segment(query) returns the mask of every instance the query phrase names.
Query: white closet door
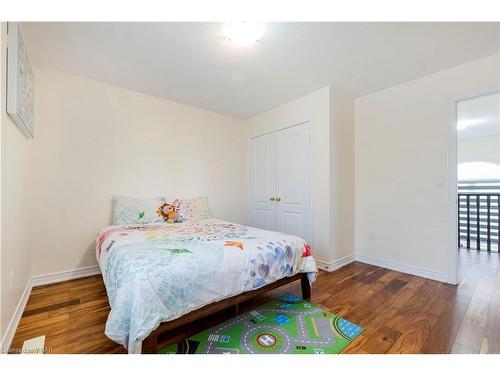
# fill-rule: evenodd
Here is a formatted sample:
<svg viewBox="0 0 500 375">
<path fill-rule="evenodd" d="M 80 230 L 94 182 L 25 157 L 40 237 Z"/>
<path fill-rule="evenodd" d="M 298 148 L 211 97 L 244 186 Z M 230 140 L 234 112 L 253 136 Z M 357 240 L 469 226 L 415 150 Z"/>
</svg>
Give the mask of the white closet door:
<svg viewBox="0 0 500 375">
<path fill-rule="evenodd" d="M 276 151 L 277 159 L 276 164 L 277 186 L 276 195 L 279 200 L 277 204 L 277 231 L 300 236 L 310 243 L 312 239 L 312 220 L 311 216 L 312 196 L 311 130 L 310 122 L 285 129 L 276 133 Z"/>
<path fill-rule="evenodd" d="M 251 225 L 255 227 L 270 230 L 276 230 L 276 203 L 270 199 L 276 196 L 276 138 L 275 134 L 269 134 L 250 139 L 250 186 L 250 216 Z"/>
</svg>

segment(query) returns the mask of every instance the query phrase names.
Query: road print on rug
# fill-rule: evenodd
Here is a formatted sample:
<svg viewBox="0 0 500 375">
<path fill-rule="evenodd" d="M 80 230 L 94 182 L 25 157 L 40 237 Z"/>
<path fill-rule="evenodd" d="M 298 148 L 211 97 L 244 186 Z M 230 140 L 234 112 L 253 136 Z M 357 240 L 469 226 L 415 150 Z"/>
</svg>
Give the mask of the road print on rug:
<svg viewBox="0 0 500 375">
<path fill-rule="evenodd" d="M 160 350 L 159 354 L 291 354 L 338 354 L 345 348 L 364 330 L 356 325 L 292 294 L 288 293 L 278 298 L 268 302 L 251 311 L 238 316 L 218 325 L 190 337 L 186 340 Z"/>
</svg>

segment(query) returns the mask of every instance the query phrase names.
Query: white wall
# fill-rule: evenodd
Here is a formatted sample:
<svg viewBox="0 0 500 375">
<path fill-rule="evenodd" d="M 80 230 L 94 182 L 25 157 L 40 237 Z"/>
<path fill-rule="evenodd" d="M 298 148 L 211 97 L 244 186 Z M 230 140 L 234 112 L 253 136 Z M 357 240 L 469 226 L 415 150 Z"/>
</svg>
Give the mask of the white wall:
<svg viewBox="0 0 500 375">
<path fill-rule="evenodd" d="M 340 258 L 352 255 L 354 250 L 354 218 L 353 211 L 354 203 L 353 150 L 354 102 L 352 97 L 347 93 L 333 87 L 328 86 L 245 121 L 245 125 L 248 129 L 248 137 L 263 134 L 307 121 L 311 121 L 313 132 L 314 145 L 313 156 L 314 173 L 313 190 L 314 197 L 313 208 L 313 253 L 322 266 L 330 265 Z"/>
<path fill-rule="evenodd" d="M 448 133 L 452 117 L 452 103 L 455 98 L 499 86 L 499 55 L 495 55 L 428 76 L 357 99 L 355 105 L 355 246 L 357 254 L 429 270 L 445 277 L 449 271 L 447 260 L 449 215 L 448 210 L 448 168 L 447 163 Z M 440 178 L 444 178 L 445 186 L 440 188 L 435 186 Z M 371 242 L 370 235 L 374 236 Z"/>
<path fill-rule="evenodd" d="M 330 86 L 330 167 L 330 184 L 331 188 L 330 197 L 331 222 L 330 224 L 332 260 L 337 260 L 354 254 L 354 173 L 354 96 L 337 86 Z"/>
<path fill-rule="evenodd" d="M 31 247 L 32 276 L 72 269 L 96 264 L 94 252 L 94 243 L 97 231 L 111 223 L 111 198 L 116 194 L 141 197 L 162 196 L 170 197 L 207 195 L 212 216 L 238 223 L 246 223 L 246 134 L 239 121 L 232 118 L 52 70 L 36 67 L 35 137 L 33 143 L 33 156 L 31 183 L 32 187 L 30 215 L 24 218 L 32 226 Z"/>
<path fill-rule="evenodd" d="M 457 149 L 458 171 L 457 177 L 458 181 L 500 180 L 500 135 L 492 135 L 473 138 L 459 139 L 457 143 Z"/>
<path fill-rule="evenodd" d="M 498 135 L 489 136 L 465 139 L 459 139 L 457 143 L 457 157 L 458 163 L 475 162 L 483 161 L 486 162 L 500 162 L 500 136 Z"/>
<path fill-rule="evenodd" d="M 3 339 L 14 312 L 20 300 L 30 275 L 29 241 L 30 235 L 28 222 L 33 209 L 29 202 L 30 193 L 29 178 L 30 171 L 29 166 L 29 154 L 32 141 L 26 139 L 17 126 L 6 113 L 6 98 L 5 94 L 6 80 L 6 50 L 7 44 L 6 23 L 0 23 L 1 33 L 0 51 L 1 67 L 0 73 L 1 77 L 1 112 L 0 116 L 1 142 L 1 264 L 0 272 L 1 276 L 1 317 L 0 322 L 2 339 Z M 10 281 L 10 274 L 12 270 L 15 276 L 11 288 Z"/>
</svg>

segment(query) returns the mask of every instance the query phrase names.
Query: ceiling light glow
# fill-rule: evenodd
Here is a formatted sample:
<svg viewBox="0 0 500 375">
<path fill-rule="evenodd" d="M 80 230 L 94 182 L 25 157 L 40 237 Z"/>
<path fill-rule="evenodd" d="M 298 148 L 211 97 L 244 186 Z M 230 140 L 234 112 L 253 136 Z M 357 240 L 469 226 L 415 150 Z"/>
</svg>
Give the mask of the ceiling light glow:
<svg viewBox="0 0 500 375">
<path fill-rule="evenodd" d="M 466 119 L 457 121 L 457 129 L 459 130 L 463 130 L 471 126 L 477 125 L 481 124 L 485 122 L 485 119 L 481 119 Z"/>
<path fill-rule="evenodd" d="M 226 38 L 232 43 L 239 46 L 247 46 L 259 41 L 265 30 L 265 26 L 263 23 L 251 22 L 241 21 L 243 22 L 228 22 L 224 24 L 223 29 L 223 33 Z"/>
</svg>

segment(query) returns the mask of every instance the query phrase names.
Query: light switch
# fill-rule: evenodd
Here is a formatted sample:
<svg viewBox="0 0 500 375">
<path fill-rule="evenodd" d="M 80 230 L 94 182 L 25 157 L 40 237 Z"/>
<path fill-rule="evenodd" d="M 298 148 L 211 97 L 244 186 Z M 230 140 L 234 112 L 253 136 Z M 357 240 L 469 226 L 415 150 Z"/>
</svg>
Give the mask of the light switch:
<svg viewBox="0 0 500 375">
<path fill-rule="evenodd" d="M 435 187 L 438 188 L 442 188 L 446 187 L 445 180 L 444 176 L 437 176 L 435 180 Z"/>
</svg>

